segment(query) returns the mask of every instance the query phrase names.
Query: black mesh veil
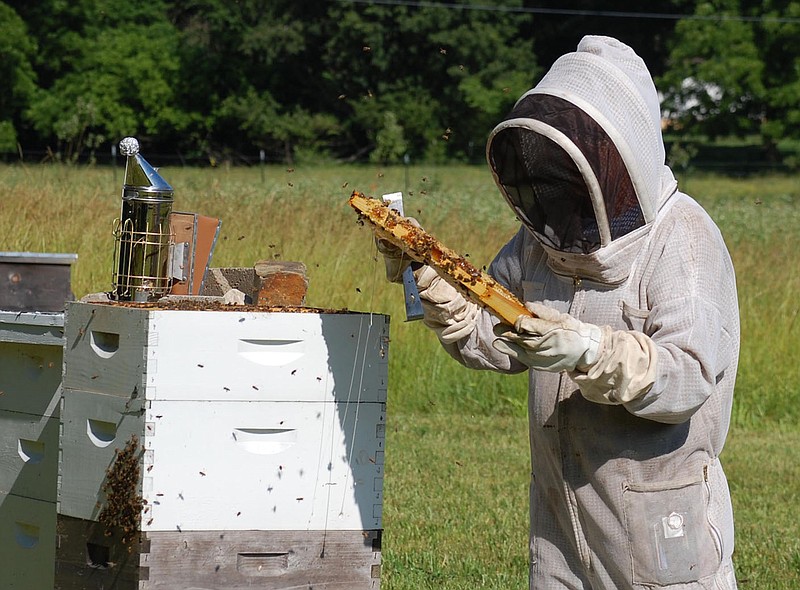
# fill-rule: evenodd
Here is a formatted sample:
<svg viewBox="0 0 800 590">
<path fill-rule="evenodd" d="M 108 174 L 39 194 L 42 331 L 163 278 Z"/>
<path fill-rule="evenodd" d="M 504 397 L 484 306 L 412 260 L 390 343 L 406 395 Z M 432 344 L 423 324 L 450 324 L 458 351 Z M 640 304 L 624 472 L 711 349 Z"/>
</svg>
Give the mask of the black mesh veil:
<svg viewBox="0 0 800 590">
<path fill-rule="evenodd" d="M 493 141 L 491 153 L 495 170 L 518 216 L 546 242 L 555 249 L 588 253 L 600 247 L 598 227 L 588 190 L 582 176 L 569 155 L 553 141 L 529 129 L 508 128 L 499 132 Z"/>
<path fill-rule="evenodd" d="M 489 150 L 489 160 L 501 186 L 521 220 L 547 244 L 560 251 L 589 253 L 602 246 L 597 219 L 587 185 L 571 156 L 554 141 L 526 127 L 510 126 L 499 131 L 492 139 Z M 506 119 L 531 119 L 543 122 L 567 136 L 583 154 L 598 180 L 604 203 L 612 241 L 644 225 L 644 218 L 630 176 L 616 147 L 600 125 L 571 103 L 558 97 L 534 94 L 525 97 Z"/>
</svg>

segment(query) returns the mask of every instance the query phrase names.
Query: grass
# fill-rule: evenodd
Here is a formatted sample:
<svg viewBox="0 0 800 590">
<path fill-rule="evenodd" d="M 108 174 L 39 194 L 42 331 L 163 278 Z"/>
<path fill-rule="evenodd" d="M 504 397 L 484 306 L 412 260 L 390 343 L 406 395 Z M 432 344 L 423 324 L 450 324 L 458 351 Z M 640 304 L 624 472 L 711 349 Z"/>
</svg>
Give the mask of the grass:
<svg viewBox="0 0 800 590">
<path fill-rule="evenodd" d="M 404 190 L 407 211 L 448 245 L 469 255 L 478 266 L 485 265 L 516 229 L 516 221 L 499 196 L 485 168 L 389 168 L 334 166 L 309 169 L 161 169 L 162 175 L 176 188 L 175 209 L 218 216 L 224 221 L 213 266 L 247 266 L 266 258 L 303 261 L 310 275 L 308 305 L 385 313 L 392 315 L 382 584 L 387 590 L 527 588 L 527 487 L 529 454 L 525 422 L 526 376 L 509 377 L 465 370 L 443 353 L 432 335 L 419 323 L 404 323 L 400 287 L 387 284 L 368 229 L 360 227 L 345 201 L 354 188 L 371 195 Z M 795 258 L 800 236 L 800 180 L 785 175 L 735 179 L 694 174 L 681 179 L 681 188 L 699 200 L 721 227 L 736 267 L 742 325 L 742 343 L 732 428 L 723 458 L 732 488 L 737 527 L 736 565 L 741 588 L 787 590 L 800 587 L 800 532 L 797 484 L 800 468 L 800 344 L 797 319 L 800 267 Z M 113 252 L 112 223 L 118 214 L 122 170 L 52 166 L 0 166 L 0 251 L 78 252 L 79 258 L 72 272 L 75 296 L 110 290 Z"/>
</svg>

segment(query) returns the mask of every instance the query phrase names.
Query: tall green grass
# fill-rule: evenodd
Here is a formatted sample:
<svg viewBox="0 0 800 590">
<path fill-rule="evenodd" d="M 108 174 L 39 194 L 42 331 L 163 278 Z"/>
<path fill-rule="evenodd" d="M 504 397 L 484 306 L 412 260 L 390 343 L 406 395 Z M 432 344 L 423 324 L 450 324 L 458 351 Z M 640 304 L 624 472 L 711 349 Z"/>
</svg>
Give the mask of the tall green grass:
<svg viewBox="0 0 800 590">
<path fill-rule="evenodd" d="M 527 510 L 528 445 L 525 430 L 526 376 L 509 377 L 465 370 L 443 353 L 435 339 L 419 322 L 404 323 L 401 287 L 386 283 L 370 230 L 359 225 L 346 200 L 354 188 L 373 196 L 403 190 L 407 212 L 443 241 L 483 267 L 516 230 L 515 217 L 503 203 L 484 167 L 434 167 L 388 168 L 341 166 L 324 168 L 202 169 L 164 168 L 160 172 L 175 188 L 175 209 L 217 216 L 224 220 L 213 266 L 249 266 L 262 258 L 305 262 L 310 278 L 308 305 L 384 313 L 392 316 L 384 515 L 383 578 L 387 590 L 527 588 Z M 694 175 L 681 179 L 682 189 L 700 200 L 720 226 L 736 266 L 742 325 L 741 353 L 731 434 L 723 458 L 732 488 L 738 531 L 735 559 L 742 589 L 790 590 L 800 586 L 800 526 L 797 511 L 797 466 L 800 462 L 800 342 L 797 317 L 800 268 L 795 256 L 800 242 L 800 179 L 777 176 L 739 179 Z M 121 169 L 51 166 L 0 166 L 0 251 L 78 252 L 72 286 L 76 296 L 110 290 L 113 252 L 112 225 L 120 210 Z"/>
<path fill-rule="evenodd" d="M 492 414 L 525 414 L 525 376 L 511 377 L 465 371 L 441 351 L 434 337 L 418 322 L 404 323 L 401 287 L 386 283 L 370 230 L 359 225 L 346 200 L 354 188 L 373 196 L 404 190 L 407 214 L 415 216 L 423 226 L 456 250 L 468 254 L 477 267 L 486 265 L 517 228 L 514 216 L 501 200 L 487 170 L 481 167 L 434 167 L 386 168 L 350 166 L 298 169 L 271 166 L 266 168 L 162 169 L 161 173 L 175 188 L 175 209 L 219 216 L 224 223 L 213 261 L 214 266 L 249 266 L 261 259 L 296 260 L 307 264 L 310 282 L 307 304 L 318 307 L 341 308 L 390 314 L 393 320 L 390 365 L 397 407 L 403 411 L 446 412 L 455 410 Z M 800 179 L 778 176 L 738 179 L 696 175 L 682 180 L 682 188 L 703 203 L 720 226 L 736 265 L 742 324 L 742 346 L 734 415 L 735 425 L 771 427 L 774 423 L 796 424 L 800 418 L 800 364 L 796 295 L 800 290 L 800 268 L 796 253 L 800 238 Z M 113 252 L 112 224 L 119 213 L 122 169 L 54 166 L 0 166 L 0 249 L 79 253 L 73 284 L 76 295 L 110 290 Z"/>
</svg>

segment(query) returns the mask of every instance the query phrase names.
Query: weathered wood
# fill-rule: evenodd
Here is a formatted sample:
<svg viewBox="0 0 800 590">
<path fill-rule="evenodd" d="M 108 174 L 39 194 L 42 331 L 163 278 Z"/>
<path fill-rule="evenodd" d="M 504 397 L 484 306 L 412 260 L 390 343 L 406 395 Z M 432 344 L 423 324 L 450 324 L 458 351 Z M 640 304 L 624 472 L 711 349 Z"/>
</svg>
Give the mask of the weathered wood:
<svg viewBox="0 0 800 590">
<path fill-rule="evenodd" d="M 188 245 L 187 266 L 184 270 L 187 278 L 174 282 L 169 292 L 178 295 L 199 295 L 212 257 L 221 224 L 219 219 L 194 213 L 172 212 L 170 216 L 170 228 L 171 238 L 174 244 L 184 243 Z"/>
<path fill-rule="evenodd" d="M 55 551 L 56 507 L 55 503 L 9 494 L 0 493 L 0 587 L 4 590 L 36 590 L 53 588 L 53 558 Z"/>
<path fill-rule="evenodd" d="M 148 568 L 149 579 L 140 585 L 141 590 L 200 588 L 211 590 L 239 590 L 254 588 L 265 590 L 286 590 L 300 588 L 355 590 L 377 590 L 380 586 L 380 531 L 246 531 L 236 532 L 215 531 L 147 533 L 151 551 L 142 557 L 142 566 Z"/>
<path fill-rule="evenodd" d="M 378 590 L 380 586 L 381 546 L 381 531 L 172 531 L 140 533 L 137 543 L 123 544 L 120 530 L 107 531 L 96 523 L 59 516 L 56 555 L 55 590 L 242 590 L 256 588 L 263 590 L 282 590 L 314 588 L 320 590 Z"/>
<path fill-rule="evenodd" d="M 148 342 L 148 314 L 136 309 L 113 305 L 103 305 L 75 302 L 67 305 L 66 313 L 64 367 L 63 381 L 65 388 L 115 395 L 127 398 L 144 395 L 144 375 Z"/>
<path fill-rule="evenodd" d="M 62 311 L 66 302 L 74 299 L 71 289 L 71 264 L 78 256 L 74 254 L 52 254 L 13 252 L 0 253 L 0 309 L 11 311 Z"/>
<path fill-rule="evenodd" d="M 18 412 L 40 417 L 57 415 L 60 392 L 62 364 L 62 347 L 58 346 L 15 343 L 0 341 L 0 411 Z"/>
<path fill-rule="evenodd" d="M 257 305 L 266 306 L 300 306 L 304 305 L 308 287 L 308 279 L 306 273 L 306 266 L 299 262 L 271 261 L 259 261 L 254 266 L 258 283 Z"/>
<path fill-rule="evenodd" d="M 47 345 L 63 347 L 64 339 L 64 312 L 8 312 L 0 311 L 0 342 Z"/>
<path fill-rule="evenodd" d="M 58 466 L 59 430 L 59 417 L 46 417 L 23 413 L 0 410 L 0 493 L 12 493 L 16 495 L 55 503 Z"/>
<path fill-rule="evenodd" d="M 139 566 L 141 550 L 146 544 L 140 543 L 138 538 L 134 542 L 122 543 L 123 532 L 118 528 L 107 529 L 96 522 L 59 515 L 57 516 L 55 550 L 55 577 L 54 590 L 139 590 L 139 581 L 143 574 Z"/>
</svg>

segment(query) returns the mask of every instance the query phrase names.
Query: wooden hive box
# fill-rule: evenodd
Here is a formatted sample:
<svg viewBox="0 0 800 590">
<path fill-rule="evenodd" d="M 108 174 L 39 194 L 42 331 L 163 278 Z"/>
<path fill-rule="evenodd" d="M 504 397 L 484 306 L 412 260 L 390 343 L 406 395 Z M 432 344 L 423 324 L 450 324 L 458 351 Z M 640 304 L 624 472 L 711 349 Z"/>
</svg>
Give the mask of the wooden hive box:
<svg viewBox="0 0 800 590">
<path fill-rule="evenodd" d="M 255 308 L 200 310 L 76 303 L 67 305 L 64 384 L 61 411 L 56 588 L 295 588 L 377 588 L 379 584 L 384 441 L 388 364 L 388 317 L 381 315 L 321 311 L 259 311 Z"/>
<path fill-rule="evenodd" d="M 1 311 L 0 316 L 0 558 L 2 587 L 6 590 L 16 589 L 53 588 L 54 572 L 58 454 L 59 403 L 61 388 L 64 313 L 12 312 Z"/>
</svg>

